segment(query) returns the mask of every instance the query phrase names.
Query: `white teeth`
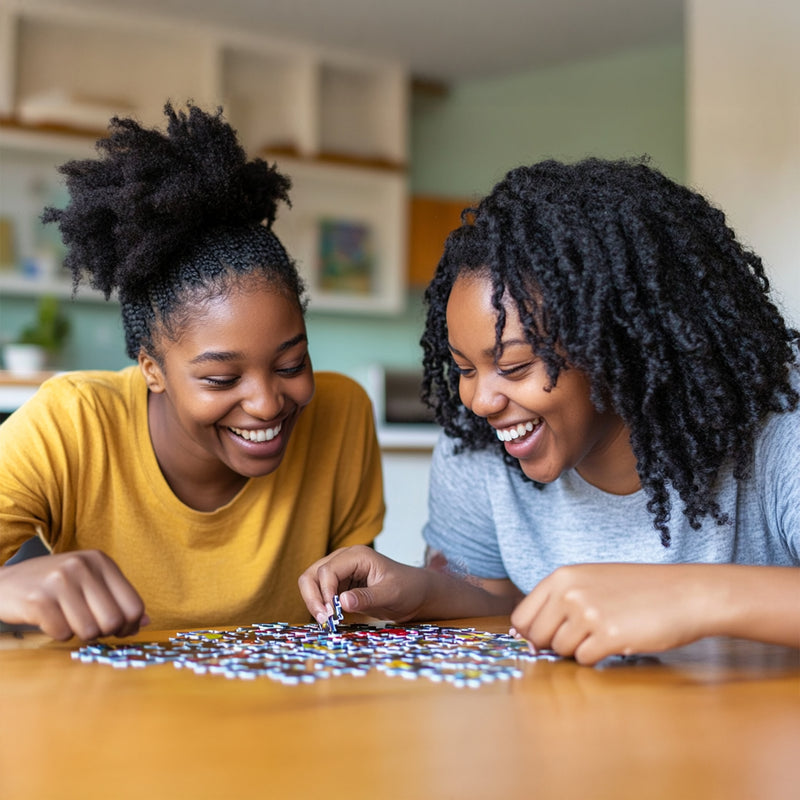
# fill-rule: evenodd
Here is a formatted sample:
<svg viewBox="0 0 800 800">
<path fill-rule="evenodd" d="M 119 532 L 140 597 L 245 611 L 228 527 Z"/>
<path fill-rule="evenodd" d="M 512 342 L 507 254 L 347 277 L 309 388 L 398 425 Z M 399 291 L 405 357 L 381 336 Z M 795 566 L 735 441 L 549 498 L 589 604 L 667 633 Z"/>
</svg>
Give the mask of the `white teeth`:
<svg viewBox="0 0 800 800">
<path fill-rule="evenodd" d="M 539 424 L 540 420 L 538 418 L 525 423 L 521 423 L 514 427 L 501 430 L 496 430 L 496 434 L 498 439 L 505 442 L 523 437 L 534 429 L 535 426 Z"/>
<path fill-rule="evenodd" d="M 269 428 L 256 430 L 247 430 L 231 427 L 230 428 L 233 432 L 245 439 L 254 442 L 260 442 L 269 441 L 279 434 L 282 428 L 282 423 L 273 428 Z"/>
</svg>

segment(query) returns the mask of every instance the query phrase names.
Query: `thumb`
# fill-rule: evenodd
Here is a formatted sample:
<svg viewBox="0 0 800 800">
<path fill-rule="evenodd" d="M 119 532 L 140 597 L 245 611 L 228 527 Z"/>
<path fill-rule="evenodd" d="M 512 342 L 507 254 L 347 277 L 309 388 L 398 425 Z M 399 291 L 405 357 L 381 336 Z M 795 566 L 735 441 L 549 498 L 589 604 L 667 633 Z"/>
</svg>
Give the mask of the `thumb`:
<svg viewBox="0 0 800 800">
<path fill-rule="evenodd" d="M 383 593 L 380 586 L 372 586 L 370 587 L 362 587 L 350 589 L 342 593 L 339 598 L 343 611 L 354 613 L 359 613 L 366 614 L 384 607 L 386 603 L 381 596 Z"/>
</svg>

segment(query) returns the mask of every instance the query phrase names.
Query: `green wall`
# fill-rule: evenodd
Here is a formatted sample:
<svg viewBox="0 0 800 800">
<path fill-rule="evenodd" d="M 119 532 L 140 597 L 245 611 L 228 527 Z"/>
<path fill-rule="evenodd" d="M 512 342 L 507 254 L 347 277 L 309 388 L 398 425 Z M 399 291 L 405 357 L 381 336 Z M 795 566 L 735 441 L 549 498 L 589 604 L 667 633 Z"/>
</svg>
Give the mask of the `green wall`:
<svg viewBox="0 0 800 800">
<path fill-rule="evenodd" d="M 422 329 L 422 312 L 421 295 L 416 293 L 409 296 L 406 310 L 403 314 L 387 317 L 360 317 L 307 313 L 307 323 L 312 359 L 316 369 L 335 370 L 344 372 L 359 380 L 363 380 L 366 367 L 374 363 L 403 367 L 420 361 L 421 353 L 418 343 Z M 72 326 L 70 340 L 54 366 L 65 369 L 117 369 L 132 362 L 126 357 L 119 308 L 116 303 L 73 301 L 64 300 L 64 306 Z M 25 325 L 33 321 L 35 314 L 35 298 L 0 296 L 0 341 L 6 341 Z"/>
<path fill-rule="evenodd" d="M 410 186 L 413 193 L 459 196 L 482 195 L 512 166 L 552 156 L 569 160 L 592 154 L 613 157 L 650 153 L 656 166 L 680 181 L 685 175 L 684 108 L 684 52 L 681 44 L 625 52 L 609 57 L 488 80 L 468 81 L 455 85 L 446 97 L 415 94 L 412 105 Z M 317 369 L 337 369 L 358 378 L 369 363 L 403 366 L 419 363 L 420 354 L 418 342 L 422 326 L 421 298 L 418 292 L 409 296 L 406 311 L 398 316 L 370 317 L 309 313 L 308 324 L 312 356 Z M 74 335 L 59 364 L 64 368 L 117 368 L 127 363 L 117 305 L 78 301 L 68 305 Z M 7 339 L 34 314 L 34 299 L 21 297 L 0 297 L 0 342 Z"/>
<path fill-rule="evenodd" d="M 465 82 L 454 87 L 446 98 L 416 93 L 413 104 L 411 144 L 411 182 L 414 193 L 456 196 L 483 195 L 512 167 L 550 157 L 571 161 L 589 155 L 621 157 L 649 154 L 656 165 L 676 180 L 683 180 L 685 172 L 684 112 L 684 47 L 679 43 L 628 51 L 610 57 L 533 71 L 498 79 Z"/>
</svg>

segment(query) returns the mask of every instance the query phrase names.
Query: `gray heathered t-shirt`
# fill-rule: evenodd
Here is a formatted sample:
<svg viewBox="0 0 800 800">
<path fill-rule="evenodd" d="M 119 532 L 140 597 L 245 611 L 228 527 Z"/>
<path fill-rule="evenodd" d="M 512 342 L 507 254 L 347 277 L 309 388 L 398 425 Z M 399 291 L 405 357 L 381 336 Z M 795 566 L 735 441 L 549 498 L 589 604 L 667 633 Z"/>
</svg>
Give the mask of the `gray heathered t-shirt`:
<svg viewBox="0 0 800 800">
<path fill-rule="evenodd" d="M 720 526 L 706 517 L 700 530 L 692 530 L 682 512 L 683 506 L 677 495 L 672 495 L 671 547 L 663 547 L 646 506 L 647 497 L 643 491 L 624 496 L 611 495 L 587 483 L 572 469 L 541 490 L 523 479 L 518 469 L 507 466 L 496 449 L 453 454 L 454 441 L 442 434 L 434 450 L 429 491 L 429 516 L 423 532 L 427 545 L 444 554 L 454 568 L 482 578 L 509 578 L 524 594 L 560 565 L 593 562 L 675 563 L 680 562 L 728 563 L 763 565 L 800 565 L 800 410 L 771 416 L 756 443 L 751 479 L 737 482 L 729 471 L 720 477 L 719 504 L 733 524 Z"/>
</svg>

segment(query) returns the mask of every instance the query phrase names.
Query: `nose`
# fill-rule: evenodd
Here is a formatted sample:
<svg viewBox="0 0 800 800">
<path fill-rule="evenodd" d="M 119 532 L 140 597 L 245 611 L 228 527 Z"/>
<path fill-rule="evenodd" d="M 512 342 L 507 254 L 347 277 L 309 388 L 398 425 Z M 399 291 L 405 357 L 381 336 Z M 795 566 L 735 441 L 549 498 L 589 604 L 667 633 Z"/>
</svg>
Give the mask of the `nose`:
<svg viewBox="0 0 800 800">
<path fill-rule="evenodd" d="M 495 380 L 497 376 L 489 374 L 483 375 L 477 374 L 471 378 L 467 379 L 462 377 L 459 384 L 459 394 L 464 405 L 473 413 L 481 417 L 489 417 L 502 411 L 508 401 Z"/>
<path fill-rule="evenodd" d="M 283 408 L 284 400 L 280 382 L 266 378 L 252 378 L 242 383 L 243 394 L 240 405 L 247 414 L 259 420 L 268 421 L 272 420 L 279 416 Z"/>
</svg>

